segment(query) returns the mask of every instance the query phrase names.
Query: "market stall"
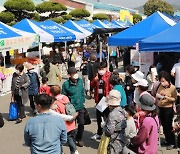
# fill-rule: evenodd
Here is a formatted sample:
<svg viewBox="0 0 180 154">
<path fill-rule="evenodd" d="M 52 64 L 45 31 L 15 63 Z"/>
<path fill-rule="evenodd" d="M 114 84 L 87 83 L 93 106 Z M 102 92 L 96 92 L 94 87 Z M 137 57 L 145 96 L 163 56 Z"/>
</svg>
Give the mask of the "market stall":
<svg viewBox="0 0 180 154">
<path fill-rule="evenodd" d="M 39 41 L 39 37 L 38 35 L 22 31 L 15 28 L 9 26 L 1 22 L 0 23 L 0 48 L 1 56 L 3 57 L 4 61 L 4 65 L 0 70 L 4 75 L 5 76 L 5 80 L 3 80 L 2 94 L 3 93 L 5 93 L 11 90 L 11 84 L 12 75 L 14 71 L 14 67 L 6 68 L 5 62 L 5 58 L 7 55 L 8 52 L 8 55 L 13 57 L 15 53 L 19 51 L 21 53 L 19 54 L 26 52 L 28 48 L 33 47 L 38 45 Z M 16 59 L 17 63 L 20 63 L 21 61 L 20 59 Z M 18 50 L 15 50 L 16 49 Z"/>
</svg>

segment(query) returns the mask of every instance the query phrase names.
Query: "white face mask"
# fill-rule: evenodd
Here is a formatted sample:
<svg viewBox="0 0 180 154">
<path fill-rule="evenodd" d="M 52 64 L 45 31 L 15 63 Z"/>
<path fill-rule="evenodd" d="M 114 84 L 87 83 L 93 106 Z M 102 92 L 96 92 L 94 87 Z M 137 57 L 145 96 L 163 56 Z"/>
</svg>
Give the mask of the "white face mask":
<svg viewBox="0 0 180 154">
<path fill-rule="evenodd" d="M 51 108 L 53 110 L 55 110 L 57 108 L 57 104 L 53 104 Z"/>
<path fill-rule="evenodd" d="M 99 75 L 103 76 L 106 72 L 105 70 L 100 70 L 98 71 Z"/>
<path fill-rule="evenodd" d="M 21 72 L 18 70 L 16 70 L 16 73 L 19 74 Z"/>
<path fill-rule="evenodd" d="M 72 78 L 77 80 L 79 77 L 77 73 L 73 76 L 74 77 Z"/>
</svg>

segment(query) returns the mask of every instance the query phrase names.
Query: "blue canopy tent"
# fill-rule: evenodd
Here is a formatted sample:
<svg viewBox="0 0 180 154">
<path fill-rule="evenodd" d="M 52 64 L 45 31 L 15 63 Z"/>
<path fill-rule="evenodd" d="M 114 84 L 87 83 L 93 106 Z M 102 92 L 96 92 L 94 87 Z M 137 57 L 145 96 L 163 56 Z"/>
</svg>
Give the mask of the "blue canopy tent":
<svg viewBox="0 0 180 154">
<path fill-rule="evenodd" d="M 78 25 L 78 24 L 71 20 L 69 20 L 62 25 L 68 28 L 78 32 L 83 33 L 85 37 L 89 36 L 93 33 L 89 31 Z"/>
<path fill-rule="evenodd" d="M 39 42 L 39 38 L 38 35 L 31 33 L 26 32 L 9 26 L 1 22 L 0 23 L 0 50 L 1 52 L 5 52 L 11 49 L 19 49 L 33 47 L 38 46 Z"/>
<path fill-rule="evenodd" d="M 111 23 L 118 26 L 120 26 L 121 28 L 125 28 L 126 26 L 125 23 L 121 21 L 120 22 L 115 20 L 112 20 L 112 22 Z M 121 22 L 121 23 L 120 23 Z"/>
<path fill-rule="evenodd" d="M 40 42 L 64 42 L 69 41 L 76 40 L 76 38 L 75 34 L 74 34 L 66 29 L 67 28 L 56 26 L 57 25 L 52 25 L 52 22 L 37 22 L 27 19 L 23 19 L 25 20 L 22 20 L 13 26 L 14 27 L 18 29 L 33 33 L 39 34 L 40 38 Z"/>
<path fill-rule="evenodd" d="M 174 26 L 158 34 L 151 37 L 149 37 L 140 41 L 139 44 L 139 50 L 143 52 L 161 51 L 164 52 L 180 52 L 180 23 L 179 23 Z"/>
<path fill-rule="evenodd" d="M 109 20 L 105 20 L 102 22 L 111 28 L 123 28 L 119 25 L 120 26 L 113 24 L 114 23 L 107 21 Z"/>
<path fill-rule="evenodd" d="M 109 38 L 108 42 L 109 46 L 134 46 L 141 40 L 146 38 L 157 34 L 175 25 L 176 23 L 172 20 L 170 19 L 166 16 L 159 12 L 156 12 L 144 20 L 133 26 L 127 29 L 122 32 L 116 34 L 110 37 Z"/>
<path fill-rule="evenodd" d="M 92 22 L 92 24 L 100 28 L 112 28 L 110 27 L 102 22 L 103 21 L 98 20 L 94 20 L 96 21 Z"/>
<path fill-rule="evenodd" d="M 92 33 L 94 32 L 92 31 L 96 28 L 98 28 L 98 27 L 90 23 L 86 20 L 82 19 L 84 20 L 77 21 L 76 23 L 83 28 Z"/>
</svg>

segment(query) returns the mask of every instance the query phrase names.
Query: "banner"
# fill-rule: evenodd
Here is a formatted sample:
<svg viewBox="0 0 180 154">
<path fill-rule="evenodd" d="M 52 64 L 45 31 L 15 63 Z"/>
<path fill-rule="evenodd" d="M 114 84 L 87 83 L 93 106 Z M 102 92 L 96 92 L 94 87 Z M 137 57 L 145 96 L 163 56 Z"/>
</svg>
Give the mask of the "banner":
<svg viewBox="0 0 180 154">
<path fill-rule="evenodd" d="M 14 49 L 30 48 L 33 47 L 38 46 L 39 42 L 39 36 L 37 35 L 30 35 L 28 36 L 13 37 L 11 38 L 0 39 L 0 49 L 1 53 L 3 51 L 8 51 Z"/>
<path fill-rule="evenodd" d="M 154 60 L 154 53 L 152 52 L 145 52 L 139 53 L 138 50 L 131 50 L 131 63 L 134 61 L 139 62 L 140 66 L 140 71 L 142 71 L 145 75 L 146 76 L 149 70 L 149 68 L 152 64 L 153 66 Z"/>
<path fill-rule="evenodd" d="M 124 22 L 130 21 L 129 22 L 133 23 L 133 16 L 129 11 L 125 10 L 120 10 L 120 20 Z"/>
</svg>

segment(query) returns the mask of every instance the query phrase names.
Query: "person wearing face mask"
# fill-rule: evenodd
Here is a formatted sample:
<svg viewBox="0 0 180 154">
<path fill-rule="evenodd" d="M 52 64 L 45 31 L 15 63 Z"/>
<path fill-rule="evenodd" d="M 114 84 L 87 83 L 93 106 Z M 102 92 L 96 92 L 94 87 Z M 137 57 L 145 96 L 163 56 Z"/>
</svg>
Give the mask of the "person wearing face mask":
<svg viewBox="0 0 180 154">
<path fill-rule="evenodd" d="M 68 68 L 73 67 L 75 67 L 75 63 L 76 59 L 72 49 L 69 49 L 68 60 Z"/>
<path fill-rule="evenodd" d="M 21 123 L 23 118 L 25 118 L 26 117 L 25 112 L 25 105 L 28 101 L 28 87 L 30 83 L 30 81 L 28 75 L 27 76 L 25 72 L 24 74 L 24 68 L 23 64 L 19 64 L 14 68 L 16 68 L 16 72 L 13 73 L 12 81 L 11 85 L 12 101 L 15 101 L 17 103 L 19 112 L 19 117 L 16 122 L 17 123 Z"/>
<path fill-rule="evenodd" d="M 52 86 L 50 90 L 52 97 L 54 97 L 56 100 L 56 105 L 54 105 L 54 110 L 58 113 L 62 114 L 66 114 L 66 106 L 64 106 L 70 102 L 68 97 L 64 95 L 61 94 L 61 90 L 60 86 L 56 85 L 54 86 Z M 75 132 L 76 134 L 75 129 L 76 129 L 75 120 L 71 120 L 73 121 L 67 122 L 69 121 L 65 122 L 67 131 L 67 140 L 68 138 L 67 142 L 69 146 L 70 150 L 70 153 L 73 154 L 79 154 L 76 147 L 75 140 Z"/>
<path fill-rule="evenodd" d="M 106 97 L 109 93 L 109 92 L 112 88 L 112 86 L 109 81 L 110 79 L 111 73 L 107 71 L 107 63 L 103 61 L 99 64 L 98 73 L 94 78 L 91 83 L 91 87 L 94 88 L 95 92 L 94 93 L 95 103 L 98 104 L 103 97 L 104 96 Z M 107 118 L 107 117 L 109 113 L 109 109 L 108 108 L 103 112 L 101 113 L 100 111 L 96 109 L 96 113 L 97 123 L 98 127 L 97 134 L 96 134 L 91 137 L 91 139 L 96 140 L 101 138 L 102 134 L 103 134 L 101 125 L 102 119 L 103 118 Z"/>
<path fill-rule="evenodd" d="M 78 127 L 77 133 L 76 136 L 77 145 L 81 147 L 85 146 L 84 145 L 83 141 L 84 123 L 84 117 L 85 109 L 84 111 L 85 96 L 85 92 L 82 79 L 78 77 L 78 75 L 77 71 L 75 67 L 71 67 L 68 69 L 69 79 L 63 83 L 62 88 L 62 94 L 66 95 L 69 99 L 71 103 L 75 108 L 78 113 L 77 119 Z"/>
<path fill-rule="evenodd" d="M 171 75 L 164 71 L 162 71 L 161 73 L 160 71 L 159 78 L 160 84 L 157 90 L 156 96 L 157 104 L 159 108 L 159 116 L 161 123 L 163 127 L 163 131 L 165 136 L 165 143 L 163 144 L 167 145 L 167 150 L 170 150 L 174 148 L 175 146 L 175 136 L 173 132 L 171 131 L 173 130 L 172 125 L 174 115 L 173 106 L 177 98 L 177 94 L 176 89 L 174 85 L 172 85 L 170 76 Z"/>
<path fill-rule="evenodd" d="M 30 80 L 30 84 L 28 88 L 28 91 L 30 103 L 30 107 L 32 108 L 33 112 L 33 114 L 37 114 L 37 111 L 35 109 L 35 105 L 34 100 L 36 95 L 39 93 L 40 83 L 38 75 L 34 70 L 34 66 L 30 63 L 26 63 L 27 73 L 28 76 Z"/>
</svg>

